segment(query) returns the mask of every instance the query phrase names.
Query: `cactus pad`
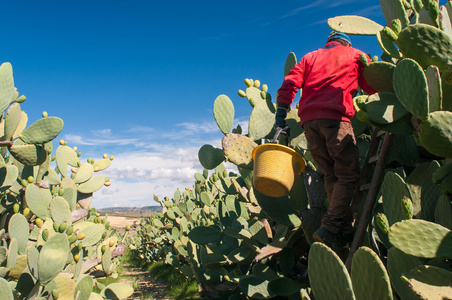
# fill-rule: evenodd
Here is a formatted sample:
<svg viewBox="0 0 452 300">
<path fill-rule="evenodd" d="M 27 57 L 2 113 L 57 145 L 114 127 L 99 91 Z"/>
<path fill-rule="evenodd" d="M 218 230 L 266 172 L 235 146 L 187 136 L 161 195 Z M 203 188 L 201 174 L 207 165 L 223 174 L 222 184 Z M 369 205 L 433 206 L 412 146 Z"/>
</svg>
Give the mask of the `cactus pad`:
<svg viewBox="0 0 452 300">
<path fill-rule="evenodd" d="M 391 63 L 385 62 L 371 62 L 368 67 L 363 68 L 363 75 L 366 82 L 375 90 L 379 92 L 383 92 L 394 93 L 393 82 L 393 74 L 395 69 L 395 65 Z"/>
<path fill-rule="evenodd" d="M 57 117 L 46 117 L 48 118 L 43 118 L 35 122 L 22 132 L 20 138 L 24 143 L 29 144 L 43 144 L 48 142 L 52 140 L 57 137 L 62 130 L 64 125 L 63 120 Z"/>
<path fill-rule="evenodd" d="M 393 20 L 398 19 L 401 21 L 401 24 L 403 28 L 409 25 L 410 22 L 407 15 L 403 2 L 403 0 L 381 0 L 380 3 L 383 14 L 387 22 L 387 24 L 391 24 Z"/>
<path fill-rule="evenodd" d="M 423 24 L 415 24 L 417 25 L 408 26 L 402 30 L 400 34 L 399 33 L 398 44 L 399 48 L 405 57 L 416 60 L 425 70 L 430 65 L 435 65 L 442 71 L 448 70 L 452 65 L 452 39 L 445 33 L 439 29 L 429 25 Z"/>
<path fill-rule="evenodd" d="M 246 136 L 237 134 L 228 134 L 223 137 L 222 141 L 222 145 L 224 153 L 228 161 L 229 161 L 240 167 L 251 169 L 253 168 L 252 154 L 253 150 L 257 145 L 252 139 Z"/>
<path fill-rule="evenodd" d="M 401 204 L 404 197 L 411 198 L 409 190 L 407 186 L 401 177 L 397 173 L 391 172 L 387 172 L 384 177 L 382 187 L 382 191 L 383 203 L 384 211 L 388 219 L 390 226 L 397 222 L 406 219 L 403 213 Z"/>
<path fill-rule="evenodd" d="M 297 59 L 295 53 L 291 52 L 292 53 L 289 53 L 286 59 L 285 63 L 284 72 L 284 76 L 288 76 L 286 75 L 294 68 L 297 63 Z"/>
<path fill-rule="evenodd" d="M 388 252 L 387 267 L 391 282 L 395 290 L 401 299 L 414 300 L 419 300 L 419 299 L 412 290 L 409 289 L 405 281 L 401 280 L 401 276 L 409 274 L 412 269 L 422 264 L 420 259 L 406 254 L 394 247 L 391 247 Z"/>
<path fill-rule="evenodd" d="M 327 22 L 329 27 L 333 30 L 338 32 L 342 32 L 351 35 L 365 35 L 369 36 L 374 35 L 384 27 L 375 22 L 367 18 L 359 16 L 351 15 L 346 15 L 344 16 L 340 16 L 332 18 L 329 18 Z"/>
<path fill-rule="evenodd" d="M 316 299 L 355 299 L 352 286 L 352 282 L 345 266 L 337 254 L 328 247 L 320 243 L 316 242 L 310 247 L 308 262 L 308 273 L 311 286 L 314 295 Z"/>
<path fill-rule="evenodd" d="M 451 284 L 452 280 L 452 272 L 446 270 L 435 266 L 423 265 L 425 266 L 420 266 L 412 270 L 409 275 L 407 284 L 410 289 L 418 295 L 420 299 L 447 299 L 451 297 L 452 293 L 452 288 Z"/>
<path fill-rule="evenodd" d="M 409 113 L 407 111 L 404 107 L 399 101 L 395 94 L 382 92 L 371 95 L 367 98 L 365 102 L 365 110 L 369 119 L 374 122 L 381 124 L 387 124 L 395 122 L 403 117 Z"/>
<path fill-rule="evenodd" d="M 438 68 L 435 66 L 430 66 L 425 70 L 425 74 L 427 79 L 429 95 L 429 112 L 438 111 L 442 109 L 442 88 L 441 75 Z"/>
<path fill-rule="evenodd" d="M 234 118 L 234 107 L 232 101 L 225 95 L 221 95 L 216 98 L 213 107 L 213 114 L 218 126 L 223 134 L 227 134 L 231 130 Z"/>
<path fill-rule="evenodd" d="M 202 166 L 206 169 L 211 170 L 209 169 L 213 169 L 216 167 L 224 161 L 224 151 L 213 146 L 208 144 L 205 144 L 199 149 L 198 154 L 198 158 Z"/>
<path fill-rule="evenodd" d="M 419 219 L 412 219 L 403 222 L 399 222 L 390 227 L 388 232 L 390 241 L 392 245 L 407 254 L 412 255 L 417 257 L 428 258 L 444 257 L 448 258 L 452 258 L 452 234 L 450 230 L 438 224 Z"/>
<path fill-rule="evenodd" d="M 452 157 L 452 112 L 446 111 L 438 111 L 430 113 L 429 119 L 423 122 L 420 127 L 419 139 L 422 145 L 430 152 L 438 156 L 443 157 Z"/>
<path fill-rule="evenodd" d="M 47 153 L 43 146 L 37 145 L 22 145 L 14 144 L 9 150 L 11 154 L 16 160 L 25 165 L 30 166 L 35 166 L 44 163 L 47 157 Z"/>
<path fill-rule="evenodd" d="M 50 237 L 45 243 L 42 248 L 39 255 L 38 266 L 38 270 L 40 283 L 44 285 L 48 283 L 56 277 L 61 271 L 65 265 L 69 251 L 69 244 L 68 239 L 66 234 L 56 233 Z"/>
<path fill-rule="evenodd" d="M 429 99 L 427 79 L 421 66 L 415 61 L 411 59 L 404 59 L 398 63 L 393 76 L 394 89 L 396 94 L 400 101 L 410 113 L 422 120 L 427 120 L 429 112 Z"/>
<path fill-rule="evenodd" d="M 397 59 L 402 59 L 402 55 L 398 49 L 394 44 L 393 41 L 389 40 L 383 32 L 383 29 L 376 34 L 376 35 L 378 43 L 385 53 L 391 57 L 393 57 Z"/>
<path fill-rule="evenodd" d="M 358 300 L 359 299 L 366 299 L 370 295 L 376 299 L 393 299 L 391 285 L 387 272 L 380 258 L 369 248 L 364 247 L 360 247 L 353 257 L 352 263 L 351 276 L 354 292 Z"/>
<path fill-rule="evenodd" d="M 250 136 L 253 140 L 258 140 L 266 137 L 272 131 L 275 120 L 275 110 L 274 106 L 272 102 L 268 100 L 264 101 L 261 101 L 256 104 L 250 116 L 249 125 L 248 131 Z"/>
</svg>

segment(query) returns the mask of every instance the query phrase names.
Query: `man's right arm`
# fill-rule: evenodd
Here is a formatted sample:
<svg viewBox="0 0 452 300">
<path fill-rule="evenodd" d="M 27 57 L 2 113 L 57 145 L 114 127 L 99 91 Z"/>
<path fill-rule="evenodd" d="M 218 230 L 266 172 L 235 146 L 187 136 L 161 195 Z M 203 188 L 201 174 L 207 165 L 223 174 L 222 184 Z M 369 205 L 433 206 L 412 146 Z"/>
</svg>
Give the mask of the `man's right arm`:
<svg viewBox="0 0 452 300">
<path fill-rule="evenodd" d="M 302 87 L 303 79 L 304 67 L 303 58 L 284 78 L 282 86 L 278 89 L 277 96 L 277 104 L 281 104 L 288 108 L 292 103 L 298 90 Z"/>
</svg>

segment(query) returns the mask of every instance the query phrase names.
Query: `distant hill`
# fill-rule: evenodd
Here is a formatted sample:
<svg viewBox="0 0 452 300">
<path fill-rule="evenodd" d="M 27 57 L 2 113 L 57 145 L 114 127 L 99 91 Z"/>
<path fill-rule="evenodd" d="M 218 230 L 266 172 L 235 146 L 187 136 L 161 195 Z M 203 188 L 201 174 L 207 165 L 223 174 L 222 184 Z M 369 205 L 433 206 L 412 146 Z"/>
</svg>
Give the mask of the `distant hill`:
<svg viewBox="0 0 452 300">
<path fill-rule="evenodd" d="M 120 207 L 102 208 L 95 209 L 99 214 L 104 215 L 107 213 L 110 215 L 122 216 L 137 217 L 142 217 L 140 216 L 146 217 L 150 215 L 150 214 L 154 212 L 158 213 L 162 211 L 162 207 L 160 206 L 148 206 L 144 207 Z"/>
</svg>

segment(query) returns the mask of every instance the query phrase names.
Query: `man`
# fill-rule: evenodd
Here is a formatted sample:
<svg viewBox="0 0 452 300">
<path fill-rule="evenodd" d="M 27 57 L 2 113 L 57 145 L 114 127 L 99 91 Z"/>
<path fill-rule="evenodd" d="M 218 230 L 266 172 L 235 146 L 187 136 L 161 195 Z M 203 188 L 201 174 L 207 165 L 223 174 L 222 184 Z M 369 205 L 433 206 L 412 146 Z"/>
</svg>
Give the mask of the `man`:
<svg viewBox="0 0 452 300">
<path fill-rule="evenodd" d="M 360 55 L 364 52 L 351 47 L 350 37 L 342 33 L 332 32 L 328 37 L 325 47 L 307 54 L 300 61 L 285 77 L 282 86 L 278 91 L 275 127 L 287 127 L 285 119 L 298 89 L 302 89 L 298 112 L 311 154 L 324 176 L 325 188 L 329 202 L 329 209 L 322 219 L 321 226 L 313 235 L 314 240 L 324 243 L 337 252 L 353 237 L 353 218 L 350 207 L 356 184 L 360 176 L 359 159 L 359 153 L 350 120 L 355 112 L 352 100 L 358 86 L 370 94 L 375 92 L 364 80 L 362 74 L 363 65 L 360 60 Z"/>
</svg>

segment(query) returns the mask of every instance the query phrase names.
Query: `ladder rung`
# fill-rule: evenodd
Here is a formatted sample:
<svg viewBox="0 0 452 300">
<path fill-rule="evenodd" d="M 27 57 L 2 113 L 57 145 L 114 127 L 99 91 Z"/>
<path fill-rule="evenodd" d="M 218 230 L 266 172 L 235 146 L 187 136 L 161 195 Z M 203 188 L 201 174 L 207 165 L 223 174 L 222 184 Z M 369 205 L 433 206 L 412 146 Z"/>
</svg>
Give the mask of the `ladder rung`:
<svg viewBox="0 0 452 300">
<path fill-rule="evenodd" d="M 360 191 L 362 191 L 369 190 L 371 185 L 371 183 L 366 184 L 360 186 Z"/>
<path fill-rule="evenodd" d="M 379 130 L 377 134 L 375 135 L 378 137 L 380 137 L 386 134 L 386 132 L 382 130 Z"/>
<path fill-rule="evenodd" d="M 379 159 L 379 155 L 374 155 L 376 156 L 373 156 L 369 158 L 368 163 L 373 163 L 375 162 Z"/>
</svg>

